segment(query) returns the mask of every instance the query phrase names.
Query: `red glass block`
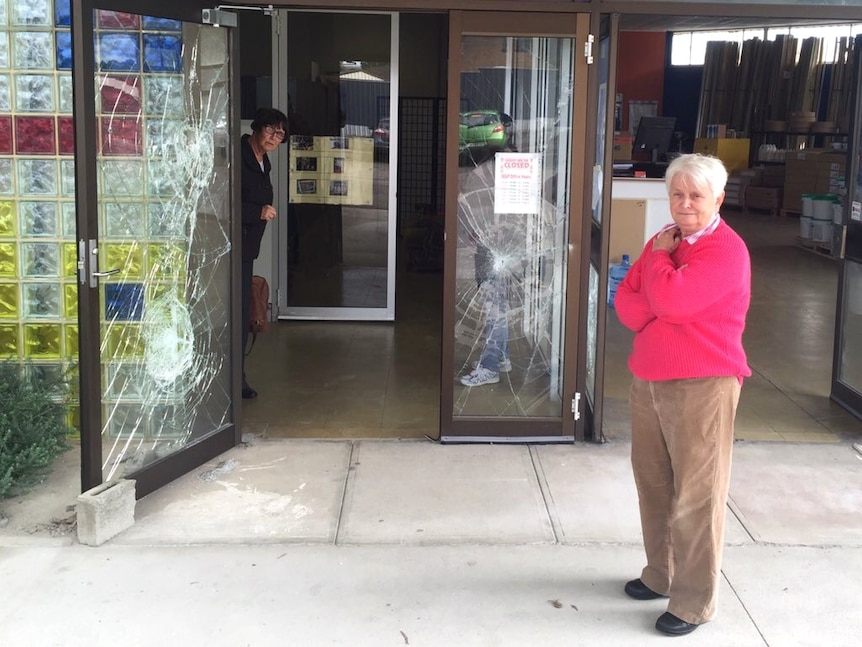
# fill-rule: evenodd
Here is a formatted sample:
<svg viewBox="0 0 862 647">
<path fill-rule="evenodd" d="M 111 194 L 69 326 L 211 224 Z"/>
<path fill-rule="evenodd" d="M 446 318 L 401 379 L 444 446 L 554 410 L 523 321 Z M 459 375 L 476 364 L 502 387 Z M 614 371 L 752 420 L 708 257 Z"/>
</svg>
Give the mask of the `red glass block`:
<svg viewBox="0 0 862 647">
<path fill-rule="evenodd" d="M 140 17 L 135 14 L 104 10 L 98 10 L 98 24 L 100 28 L 123 29 L 138 29 L 140 25 Z"/>
<path fill-rule="evenodd" d="M 15 130 L 16 154 L 56 154 L 55 121 L 53 117 L 15 117 Z"/>
<path fill-rule="evenodd" d="M 108 76 L 102 77 L 100 90 L 101 100 L 101 110 L 103 115 L 116 114 L 139 114 L 141 110 L 141 84 L 139 76 Z"/>
<path fill-rule="evenodd" d="M 0 116 L 0 154 L 12 154 L 12 120 L 11 116 Z"/>
<path fill-rule="evenodd" d="M 102 117 L 102 155 L 142 155 L 142 145 L 141 126 L 139 120 L 132 118 L 112 118 Z"/>
<path fill-rule="evenodd" d="M 58 117 L 59 151 L 60 155 L 74 155 L 74 125 L 73 118 L 69 117 Z"/>
</svg>

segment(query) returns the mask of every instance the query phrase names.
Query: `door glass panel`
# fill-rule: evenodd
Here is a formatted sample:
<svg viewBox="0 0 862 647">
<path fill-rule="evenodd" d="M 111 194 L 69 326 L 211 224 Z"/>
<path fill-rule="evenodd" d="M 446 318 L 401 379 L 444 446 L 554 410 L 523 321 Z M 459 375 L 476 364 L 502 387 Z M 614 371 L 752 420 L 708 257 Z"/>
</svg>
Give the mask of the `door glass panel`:
<svg viewBox="0 0 862 647">
<path fill-rule="evenodd" d="M 458 231 L 456 264 L 455 371 L 454 416 L 556 417 L 562 415 L 562 371 L 568 212 L 570 207 L 570 172 L 574 40 L 565 38 L 529 38 L 466 36 L 461 41 L 462 55 L 458 190 Z"/>
<path fill-rule="evenodd" d="M 290 130 L 289 201 L 287 224 L 287 314 L 309 314 L 307 309 L 354 309 L 351 316 L 333 311 L 319 313 L 332 318 L 381 318 L 381 314 L 364 316 L 355 310 L 386 309 L 389 304 L 392 282 L 390 260 L 391 233 L 389 207 L 391 123 L 390 107 L 391 63 L 390 15 L 291 12 L 288 17 L 287 59 Z"/>
<path fill-rule="evenodd" d="M 98 204 L 98 266 L 101 272 L 118 271 L 100 280 L 101 335 L 103 480 L 123 477 L 231 423 L 230 226 L 230 143 L 228 30 L 215 27 L 110 11 L 97 11 L 94 17 L 95 31 Z"/>
<path fill-rule="evenodd" d="M 842 333 L 840 337 L 841 344 L 840 361 L 838 376 L 839 380 L 857 393 L 862 394 L 862 264 L 846 259 L 845 264 L 845 273 L 841 329 Z"/>
</svg>

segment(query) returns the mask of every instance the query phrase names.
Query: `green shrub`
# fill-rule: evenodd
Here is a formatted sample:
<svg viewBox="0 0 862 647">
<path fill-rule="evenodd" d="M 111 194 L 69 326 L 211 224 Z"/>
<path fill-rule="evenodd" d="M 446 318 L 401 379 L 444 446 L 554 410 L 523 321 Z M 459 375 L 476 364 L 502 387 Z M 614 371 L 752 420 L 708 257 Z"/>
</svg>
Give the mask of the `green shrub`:
<svg viewBox="0 0 862 647">
<path fill-rule="evenodd" d="M 66 419 L 65 399 L 68 391 L 67 384 L 62 375 L 53 375 L 34 365 L 25 368 L 10 360 L 5 360 L 0 365 L 0 499 L 25 492 L 44 477 L 53 461 L 68 448 L 66 438 L 69 428 Z"/>
</svg>

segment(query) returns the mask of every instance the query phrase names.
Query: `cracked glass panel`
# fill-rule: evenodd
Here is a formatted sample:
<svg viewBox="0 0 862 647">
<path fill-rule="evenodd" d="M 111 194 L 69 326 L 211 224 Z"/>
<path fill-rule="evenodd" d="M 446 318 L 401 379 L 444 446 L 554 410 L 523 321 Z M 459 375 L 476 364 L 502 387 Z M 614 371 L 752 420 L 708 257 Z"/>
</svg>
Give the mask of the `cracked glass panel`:
<svg viewBox="0 0 862 647">
<path fill-rule="evenodd" d="M 101 325 L 103 477 L 105 481 L 122 477 L 231 424 L 230 228 L 230 152 L 228 30 L 113 12 L 96 12 L 95 22 L 98 173 L 99 271 L 116 273 L 100 280 Z M 59 307 L 59 296 L 47 294 L 42 300 L 45 310 Z M 39 258 L 45 267 L 52 268 L 44 253 Z M 35 267 L 37 249 L 28 258 Z"/>
<path fill-rule="evenodd" d="M 562 366 L 565 313 L 567 230 L 570 205 L 570 161 L 574 40 L 562 38 L 469 37 L 462 38 L 461 111 L 459 131 L 458 236 L 456 264 L 455 379 L 454 410 L 455 416 L 556 417 L 562 416 Z"/>
</svg>

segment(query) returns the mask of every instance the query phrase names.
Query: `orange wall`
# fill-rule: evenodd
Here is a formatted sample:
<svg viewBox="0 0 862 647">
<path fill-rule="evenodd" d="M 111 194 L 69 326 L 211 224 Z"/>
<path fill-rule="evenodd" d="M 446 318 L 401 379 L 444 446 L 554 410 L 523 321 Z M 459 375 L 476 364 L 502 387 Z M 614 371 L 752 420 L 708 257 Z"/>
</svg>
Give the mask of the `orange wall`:
<svg viewBox="0 0 862 647">
<path fill-rule="evenodd" d="M 658 115 L 662 117 L 662 104 L 664 73 L 666 54 L 666 32 L 620 32 L 619 39 L 617 75 L 617 93 L 623 93 L 623 103 L 622 128 L 625 133 L 629 128 L 629 100 L 654 100 L 658 102 Z"/>
</svg>

